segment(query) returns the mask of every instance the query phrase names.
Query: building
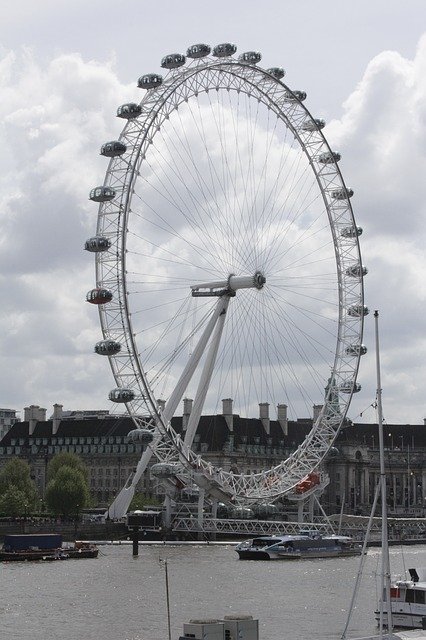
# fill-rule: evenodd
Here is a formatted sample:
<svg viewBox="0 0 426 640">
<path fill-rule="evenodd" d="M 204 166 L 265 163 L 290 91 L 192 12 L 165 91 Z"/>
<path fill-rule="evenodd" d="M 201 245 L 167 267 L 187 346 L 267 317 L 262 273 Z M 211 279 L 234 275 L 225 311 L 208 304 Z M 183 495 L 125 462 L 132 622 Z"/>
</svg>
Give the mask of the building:
<svg viewBox="0 0 426 640">
<path fill-rule="evenodd" d="M 128 416 L 112 416 L 104 412 L 62 412 L 62 405 L 55 405 L 51 419 L 46 420 L 45 411 L 36 406 L 25 408 L 25 420 L 14 424 L 0 442 L 0 467 L 14 455 L 29 461 L 32 475 L 43 499 L 46 486 L 46 473 L 48 461 L 57 453 L 67 450 L 80 456 L 88 468 L 90 489 L 94 502 L 100 506 L 107 506 L 122 487 L 136 466 L 141 454 L 141 444 L 127 441 L 127 434 L 135 427 Z M 245 418 L 233 413 L 232 400 L 225 399 L 220 414 L 202 416 L 192 448 L 215 465 L 239 473 L 255 473 L 275 465 L 285 459 L 301 444 L 312 427 L 312 419 L 287 420 L 285 405 L 278 405 L 277 420 L 269 419 L 269 406 L 259 405 L 259 418 Z M 326 513 L 339 513 L 343 504 L 345 513 L 370 514 L 375 488 L 379 478 L 378 426 L 374 424 L 353 424 L 349 422 L 342 430 L 323 464 L 331 480 L 320 500 Z M 384 432 L 389 510 L 390 515 L 424 516 L 426 497 L 426 424 L 414 425 L 385 425 Z M 184 433 L 193 403 L 187 399 L 183 402 L 183 415 L 173 417 L 172 425 L 178 433 Z M 149 467 L 140 482 L 138 489 L 150 497 L 156 495 L 159 489 L 157 479 L 150 477 Z"/>
<path fill-rule="evenodd" d="M 16 415 L 16 410 L 0 408 L 0 441 L 14 423 L 19 421 L 19 419 Z"/>
</svg>

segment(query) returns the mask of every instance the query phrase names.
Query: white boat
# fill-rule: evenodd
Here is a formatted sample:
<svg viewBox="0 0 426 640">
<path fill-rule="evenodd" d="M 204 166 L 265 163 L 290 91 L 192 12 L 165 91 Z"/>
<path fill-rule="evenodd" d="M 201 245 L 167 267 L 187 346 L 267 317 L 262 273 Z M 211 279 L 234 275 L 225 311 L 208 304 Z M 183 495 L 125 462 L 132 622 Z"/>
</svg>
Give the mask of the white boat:
<svg viewBox="0 0 426 640">
<path fill-rule="evenodd" d="M 418 629 L 425 629 L 426 625 L 426 567 L 408 569 L 411 580 L 402 580 L 392 581 L 390 588 L 390 606 L 392 617 L 392 623 L 394 628 Z M 384 592 L 382 603 L 384 613 L 387 617 L 388 604 L 388 600 Z M 374 612 L 378 621 L 379 619 L 379 611 Z"/>
<path fill-rule="evenodd" d="M 323 536 L 319 534 L 306 534 L 296 535 L 272 536 L 260 536 L 243 542 L 237 545 L 235 549 L 241 560 L 295 560 L 303 558 L 312 558 L 335 557 L 360 555 L 362 551 L 362 545 L 353 541 L 351 537 L 335 535 Z"/>
</svg>

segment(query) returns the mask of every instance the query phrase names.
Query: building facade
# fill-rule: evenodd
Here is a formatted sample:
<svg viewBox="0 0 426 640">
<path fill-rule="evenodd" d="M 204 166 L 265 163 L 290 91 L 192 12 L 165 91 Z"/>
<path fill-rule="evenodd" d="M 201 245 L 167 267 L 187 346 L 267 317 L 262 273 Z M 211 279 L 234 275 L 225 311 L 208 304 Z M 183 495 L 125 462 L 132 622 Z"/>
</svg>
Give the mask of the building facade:
<svg viewBox="0 0 426 640">
<path fill-rule="evenodd" d="M 33 406 L 25 409 L 26 420 L 14 423 L 0 441 L 0 467 L 14 456 L 24 459 L 30 464 L 32 475 L 43 501 L 46 489 L 48 461 L 56 454 L 63 451 L 71 452 L 81 457 L 88 469 L 90 491 L 94 505 L 107 507 L 135 469 L 141 454 L 141 444 L 128 442 L 127 435 L 135 426 L 129 416 L 112 416 L 104 412 L 63 412 L 61 405 L 55 405 L 51 419 L 46 420 L 45 411 Z M 255 473 L 275 465 L 285 459 L 301 444 L 312 427 L 312 419 L 287 420 L 284 404 L 278 407 L 278 420 L 270 420 L 268 408 L 261 404 L 258 418 L 243 418 L 232 412 L 232 400 L 223 400 L 222 414 L 201 417 L 192 448 L 217 466 L 239 473 Z M 370 513 L 379 476 L 378 425 L 348 423 L 341 431 L 324 462 L 324 469 L 331 479 L 321 498 L 321 505 L 327 513 L 338 513 L 343 508 L 345 513 L 366 515 Z M 385 425 L 384 432 L 388 493 L 389 515 L 426 516 L 426 425 Z M 138 485 L 138 490 L 151 497 L 162 494 L 159 480 L 151 476 L 149 467 Z M 172 423 L 175 430 L 183 435 L 191 409 L 191 402 L 185 399 L 182 416 L 174 417 Z"/>
</svg>

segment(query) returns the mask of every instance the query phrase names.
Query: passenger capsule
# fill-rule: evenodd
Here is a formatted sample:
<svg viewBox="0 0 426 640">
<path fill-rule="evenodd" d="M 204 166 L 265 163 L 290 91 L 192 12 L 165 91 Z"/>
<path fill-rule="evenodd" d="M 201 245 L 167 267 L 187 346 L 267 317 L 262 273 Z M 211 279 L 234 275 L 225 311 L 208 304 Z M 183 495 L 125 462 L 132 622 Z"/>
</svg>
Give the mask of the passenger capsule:
<svg viewBox="0 0 426 640">
<path fill-rule="evenodd" d="M 206 44 L 196 44 L 191 46 L 187 50 L 187 57 L 196 59 L 201 58 L 207 56 L 211 53 L 211 47 Z"/>
<path fill-rule="evenodd" d="M 333 190 L 331 193 L 332 198 L 338 200 L 345 200 L 350 198 L 354 195 L 354 191 L 352 189 L 348 188 L 338 188 L 340 189 Z"/>
<path fill-rule="evenodd" d="M 141 105 L 134 103 L 127 103 L 118 107 L 117 112 L 117 117 L 129 120 L 137 117 L 142 113 L 142 109 Z"/>
<path fill-rule="evenodd" d="M 349 394 L 353 392 L 354 393 L 358 393 L 361 389 L 361 385 L 354 381 L 350 381 L 350 380 L 342 383 L 339 388 L 342 393 Z"/>
<path fill-rule="evenodd" d="M 146 445 L 153 441 L 153 434 L 150 430 L 146 429 L 135 429 L 130 431 L 127 435 L 127 439 L 131 442 Z M 129 390 L 125 390 L 121 389 L 121 391 L 131 391 Z M 120 391 L 120 389 L 116 389 L 115 391 Z"/>
<path fill-rule="evenodd" d="M 303 101 L 305 100 L 307 96 L 306 92 L 297 90 L 293 90 L 295 91 L 286 91 L 285 94 L 285 98 L 290 101 Z"/>
<path fill-rule="evenodd" d="M 113 200 L 116 194 L 115 190 L 108 186 L 98 186 L 91 190 L 89 195 L 89 199 L 95 202 L 105 202 Z"/>
<path fill-rule="evenodd" d="M 363 233 L 363 229 L 361 227 L 357 226 L 350 226 L 352 227 L 347 227 L 343 228 L 340 235 L 343 237 L 348 238 L 354 238 L 359 236 Z"/>
<path fill-rule="evenodd" d="M 96 236 L 88 239 L 85 243 L 84 249 L 90 252 L 94 252 L 94 253 L 106 251 L 110 248 L 111 242 L 108 238 L 101 236 Z"/>
<path fill-rule="evenodd" d="M 331 151 L 326 151 L 319 156 L 318 161 L 323 164 L 330 164 L 338 162 L 341 158 L 341 157 L 340 153 Z"/>
<path fill-rule="evenodd" d="M 97 354 L 101 355 L 110 356 L 119 353 L 121 349 L 121 345 L 119 342 L 112 340 L 102 340 L 95 344 L 94 350 Z"/>
<path fill-rule="evenodd" d="M 254 517 L 254 513 L 251 508 L 243 507 L 234 507 L 231 511 L 231 517 L 237 519 L 253 519 Z"/>
<path fill-rule="evenodd" d="M 366 354 L 367 352 L 367 347 L 364 345 L 354 344 L 356 345 L 349 345 L 345 350 L 346 355 L 353 356 L 361 356 Z"/>
<path fill-rule="evenodd" d="M 104 143 L 101 148 L 100 154 L 107 157 L 114 157 L 119 156 L 126 152 L 126 146 L 119 141 L 109 141 L 111 142 Z"/>
<path fill-rule="evenodd" d="M 238 58 L 239 62 L 250 64 L 254 65 L 261 61 L 262 56 L 260 52 L 253 51 L 249 51 L 241 54 Z"/>
<path fill-rule="evenodd" d="M 313 132 L 314 131 L 323 129 L 325 126 L 325 120 L 321 119 L 308 119 L 303 122 L 302 127 L 301 127 L 303 131 Z"/>
<path fill-rule="evenodd" d="M 277 79 L 281 79 L 285 76 L 285 72 L 283 68 L 279 67 L 274 67 L 266 70 L 267 73 L 271 75 Z"/>
<path fill-rule="evenodd" d="M 150 468 L 150 472 L 154 477 L 161 478 L 169 478 L 173 477 L 177 474 L 178 470 L 178 466 L 174 464 L 168 463 L 156 463 Z"/>
<path fill-rule="evenodd" d="M 352 317 L 361 317 L 365 316 L 369 314 L 369 310 L 367 306 L 363 305 L 354 305 L 348 308 L 348 314 Z"/>
<path fill-rule="evenodd" d="M 186 61 L 186 57 L 183 54 L 176 53 L 170 54 L 164 57 L 161 61 L 161 67 L 168 69 L 174 69 L 180 67 L 184 65 Z"/>
<path fill-rule="evenodd" d="M 157 87 L 161 85 L 163 81 L 163 79 L 161 75 L 150 73 L 152 74 L 148 74 L 141 76 L 138 80 L 138 87 L 144 89 L 152 89 Z"/>
<path fill-rule="evenodd" d="M 131 402 L 135 398 L 135 394 L 133 390 L 128 388 L 116 388 L 111 390 L 108 396 L 110 401 L 117 403 L 124 403 Z"/>
<path fill-rule="evenodd" d="M 350 276 L 351 277 L 359 277 L 364 276 L 368 273 L 368 269 L 365 266 L 357 264 L 356 264 L 349 266 L 345 271 L 346 275 Z"/>
<path fill-rule="evenodd" d="M 92 304 L 96 304 L 98 305 L 107 303 L 111 301 L 113 297 L 113 295 L 111 291 L 107 289 L 101 288 L 95 288 L 88 292 L 86 296 L 86 300 Z"/>
<path fill-rule="evenodd" d="M 213 49 L 212 55 L 219 58 L 224 57 L 228 57 L 233 55 L 236 53 L 237 49 L 236 45 L 231 43 L 221 43 L 223 44 L 216 45 Z"/>
</svg>

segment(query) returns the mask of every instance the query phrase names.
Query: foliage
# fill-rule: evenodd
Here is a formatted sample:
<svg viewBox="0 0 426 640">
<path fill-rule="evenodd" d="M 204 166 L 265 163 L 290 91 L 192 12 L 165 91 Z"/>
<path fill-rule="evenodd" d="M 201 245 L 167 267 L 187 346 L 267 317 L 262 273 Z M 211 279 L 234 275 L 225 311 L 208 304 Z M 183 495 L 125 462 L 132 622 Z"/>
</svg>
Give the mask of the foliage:
<svg viewBox="0 0 426 640">
<path fill-rule="evenodd" d="M 10 485 L 0 497 L 0 513 L 13 517 L 26 515 L 28 513 L 29 505 L 25 493 L 14 485 Z"/>
<path fill-rule="evenodd" d="M 66 516 L 78 515 L 89 503 L 89 491 L 86 479 L 80 470 L 63 464 L 55 473 L 54 476 L 48 483 L 46 490 L 46 501 L 49 508 L 54 514 Z"/>
<path fill-rule="evenodd" d="M 133 498 L 129 507 L 129 511 L 140 510 L 144 510 L 145 507 L 150 506 L 160 506 L 159 499 L 151 498 L 142 493 L 135 493 Z"/>
<path fill-rule="evenodd" d="M 76 470 L 83 474 L 86 481 L 88 477 L 88 471 L 82 460 L 75 454 L 67 452 L 60 452 L 54 456 L 48 464 L 47 473 L 47 481 L 49 482 L 54 479 L 60 469 L 65 466 Z"/>
<path fill-rule="evenodd" d="M 35 509 L 39 501 L 36 486 L 30 475 L 30 468 L 27 462 L 18 458 L 14 457 L 0 470 L 0 511 L 7 515 L 22 515 L 27 512 L 28 513 Z"/>
</svg>

